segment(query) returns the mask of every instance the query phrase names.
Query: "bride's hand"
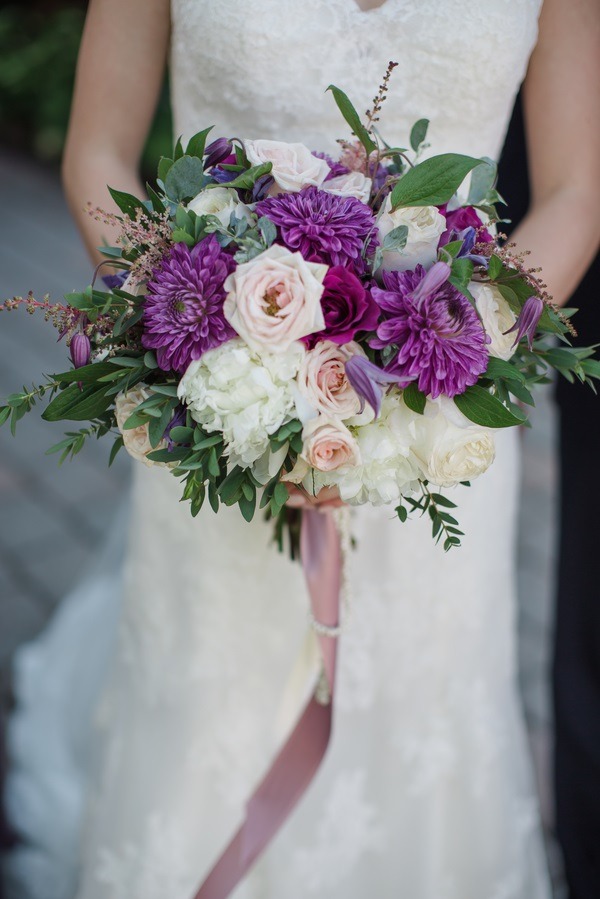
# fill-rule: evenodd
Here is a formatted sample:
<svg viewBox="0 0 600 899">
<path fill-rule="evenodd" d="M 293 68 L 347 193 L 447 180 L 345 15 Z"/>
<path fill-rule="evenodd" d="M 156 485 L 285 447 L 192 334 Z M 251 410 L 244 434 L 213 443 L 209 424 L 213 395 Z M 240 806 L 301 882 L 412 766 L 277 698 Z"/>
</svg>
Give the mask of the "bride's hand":
<svg viewBox="0 0 600 899">
<path fill-rule="evenodd" d="M 344 504 L 339 495 L 337 487 L 326 487 L 321 489 L 319 493 L 315 496 L 310 495 L 302 488 L 296 485 L 288 484 L 289 497 L 286 504 L 292 508 L 338 508 Z"/>
</svg>

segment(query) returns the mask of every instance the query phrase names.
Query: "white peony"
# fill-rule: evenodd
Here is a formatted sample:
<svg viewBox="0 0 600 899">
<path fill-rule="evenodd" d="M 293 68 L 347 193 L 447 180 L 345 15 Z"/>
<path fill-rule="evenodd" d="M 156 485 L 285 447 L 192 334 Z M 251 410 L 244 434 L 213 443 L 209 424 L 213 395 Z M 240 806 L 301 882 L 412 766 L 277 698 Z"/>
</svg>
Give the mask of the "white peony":
<svg viewBox="0 0 600 899">
<path fill-rule="evenodd" d="M 372 184 L 372 180 L 360 172 L 357 171 L 337 176 L 326 181 L 322 184 L 321 189 L 327 192 L 340 197 L 353 197 L 367 204 L 369 200 Z"/>
<path fill-rule="evenodd" d="M 433 264 L 437 256 L 437 248 L 441 234 L 446 230 L 446 219 L 435 206 L 411 207 L 401 207 L 391 212 L 391 196 L 388 196 L 378 219 L 378 227 L 382 248 L 387 234 L 396 228 L 404 225 L 408 228 L 407 241 L 402 250 L 395 249 L 383 250 L 382 270 L 415 270 L 416 265 L 420 264 L 427 268 Z"/>
<path fill-rule="evenodd" d="M 305 352 L 304 346 L 298 342 L 292 343 L 285 353 L 255 352 L 238 337 L 203 354 L 201 359 L 190 364 L 178 386 L 178 396 L 189 408 L 193 418 L 208 431 L 223 433 L 231 463 L 249 467 L 263 456 L 269 448 L 269 436 L 276 432 L 282 424 L 295 417 L 294 393 L 292 387 Z"/>
<path fill-rule="evenodd" d="M 128 453 L 135 459 L 150 467 L 156 465 L 162 466 L 167 463 L 157 463 L 148 459 L 147 455 L 155 450 L 166 448 L 166 441 L 161 441 L 157 447 L 152 448 L 148 434 L 148 424 L 144 424 L 134 428 L 125 429 L 124 426 L 127 420 L 136 410 L 139 405 L 153 395 L 153 391 L 144 384 L 140 384 L 126 393 L 118 394 L 115 401 L 115 415 L 118 428 L 122 435 L 124 447 Z"/>
<path fill-rule="evenodd" d="M 506 333 L 512 328 L 516 321 L 516 316 L 500 292 L 497 287 L 477 282 L 470 282 L 469 289 L 476 301 L 476 307 L 490 341 L 487 348 L 490 355 L 506 361 L 511 358 L 515 351 L 514 340 L 515 335 Z"/>
<path fill-rule="evenodd" d="M 269 140 L 244 140 L 243 144 L 249 161 L 254 167 L 270 161 L 273 165 L 271 174 L 275 182 L 275 190 L 271 193 L 286 192 L 297 192 L 308 186 L 321 186 L 330 171 L 330 167 L 326 161 L 313 155 L 309 148 L 300 143 L 291 143 Z"/>
<path fill-rule="evenodd" d="M 450 487 L 465 481 L 472 481 L 488 469 L 495 457 L 494 429 L 482 427 L 471 422 L 460 412 L 453 401 L 446 397 L 440 397 L 434 401 L 427 401 L 425 414 L 421 416 L 415 415 L 416 435 L 413 445 L 413 451 L 423 474 L 424 478 L 441 487 Z"/>
<path fill-rule="evenodd" d="M 188 203 L 188 209 L 200 216 L 210 215 L 215 216 L 226 229 L 229 224 L 231 215 L 240 205 L 239 198 L 235 190 L 222 187 L 216 187 L 211 189 L 206 189 L 202 191 Z"/>
<path fill-rule="evenodd" d="M 420 473 L 412 453 L 412 445 L 415 433 L 414 415 L 405 407 L 397 391 L 383 397 L 381 412 L 378 419 L 362 427 L 350 429 L 356 439 L 362 464 L 332 472 L 327 482 L 338 487 L 341 498 L 346 502 L 353 505 L 368 503 L 379 505 L 399 502 L 402 495 L 412 492 Z"/>
</svg>

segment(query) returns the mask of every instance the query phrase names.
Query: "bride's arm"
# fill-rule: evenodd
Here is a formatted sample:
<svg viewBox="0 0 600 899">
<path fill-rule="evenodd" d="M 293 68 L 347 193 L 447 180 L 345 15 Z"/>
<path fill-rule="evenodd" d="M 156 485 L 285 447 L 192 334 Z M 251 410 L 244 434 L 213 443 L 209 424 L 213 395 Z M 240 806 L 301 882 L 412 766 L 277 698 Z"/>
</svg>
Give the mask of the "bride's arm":
<svg viewBox="0 0 600 899">
<path fill-rule="evenodd" d="M 90 0 L 79 56 L 71 115 L 63 162 L 63 181 L 68 201 L 88 250 L 95 262 L 102 258 L 96 248 L 106 239 L 111 240 L 106 226 L 95 220 L 83 210 L 88 201 L 106 210 L 117 211 L 107 190 L 107 185 L 143 197 L 144 193 L 138 174 L 139 159 L 153 116 L 162 82 L 169 39 L 170 19 L 168 0 Z"/>
<path fill-rule="evenodd" d="M 539 40 L 531 59 L 524 87 L 524 104 L 531 187 L 531 205 L 527 215 L 512 237 L 520 248 L 532 251 L 527 264 L 543 267 L 542 276 L 555 302 L 562 305 L 568 300 L 593 258 L 600 240 L 600 118 L 598 114 L 598 87 L 600 83 L 600 4 L 595 0 L 545 0 L 541 14 Z"/>
</svg>

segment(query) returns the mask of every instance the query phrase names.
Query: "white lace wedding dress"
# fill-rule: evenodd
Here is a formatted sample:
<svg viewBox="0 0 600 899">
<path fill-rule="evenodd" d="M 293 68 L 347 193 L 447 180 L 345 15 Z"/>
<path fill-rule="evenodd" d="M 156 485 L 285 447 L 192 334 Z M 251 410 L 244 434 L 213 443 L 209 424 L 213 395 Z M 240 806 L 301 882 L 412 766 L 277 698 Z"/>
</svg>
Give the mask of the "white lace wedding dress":
<svg viewBox="0 0 600 899">
<path fill-rule="evenodd" d="M 447 555 L 433 545 L 426 520 L 400 525 L 388 508 L 355 510 L 351 521 L 357 545 L 350 562 L 355 597 L 352 623 L 342 640 L 333 739 L 326 761 L 312 786 L 260 862 L 234 893 L 235 899 L 393 899 L 545 899 L 549 895 L 536 807 L 515 683 L 514 538 L 519 469 L 516 433 L 499 433 L 495 466 L 474 485 L 454 492 L 466 537 L 463 548 Z M 110 679 L 97 712 L 93 787 L 84 838 L 78 899 L 189 899 L 239 824 L 245 802 L 302 705 L 311 675 L 305 589 L 301 570 L 270 546 L 270 527 L 259 519 L 247 526 L 236 509 L 215 515 L 206 507 L 195 521 L 179 499 L 179 485 L 167 473 L 136 466 L 122 621 Z M 353 0 L 222 0 L 218 3 L 172 0 L 172 86 L 176 131 L 186 136 L 212 122 L 217 134 L 299 140 L 326 151 L 348 132 L 325 88 L 335 82 L 366 110 L 390 59 L 398 61 L 380 127 L 388 139 L 403 145 L 416 118 L 429 117 L 432 149 L 498 157 L 512 105 L 536 39 L 540 0 L 388 0 L 382 7 L 363 13 Z"/>
</svg>

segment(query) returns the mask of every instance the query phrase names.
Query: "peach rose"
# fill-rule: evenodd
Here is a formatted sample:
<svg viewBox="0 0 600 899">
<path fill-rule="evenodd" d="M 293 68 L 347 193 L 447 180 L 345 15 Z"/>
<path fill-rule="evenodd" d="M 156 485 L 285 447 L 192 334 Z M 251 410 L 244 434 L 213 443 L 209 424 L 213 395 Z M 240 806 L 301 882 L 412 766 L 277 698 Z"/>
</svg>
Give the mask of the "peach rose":
<svg viewBox="0 0 600 899">
<path fill-rule="evenodd" d="M 163 439 L 156 448 L 152 448 L 148 434 L 148 425 L 144 424 L 134 428 L 127 429 L 123 428 L 127 420 L 141 403 L 152 396 L 152 391 L 143 383 L 125 393 L 121 393 L 117 395 L 115 403 L 115 415 L 118 427 L 122 435 L 125 450 L 135 459 L 148 466 L 158 465 L 162 467 L 165 463 L 157 463 L 147 458 L 148 454 L 156 450 L 166 448 L 166 443 Z"/>
<path fill-rule="evenodd" d="M 333 415 L 342 420 L 350 418 L 360 412 L 361 402 L 359 397 L 348 381 L 345 370 L 345 363 L 353 354 L 365 355 L 357 343 L 351 342 L 340 346 L 330 341 L 322 341 L 306 354 L 298 372 L 297 381 L 299 391 L 313 409 L 321 413 Z"/>
<path fill-rule="evenodd" d="M 225 288 L 228 293 L 223 307 L 225 317 L 234 329 L 253 350 L 267 349 L 274 353 L 285 353 L 294 341 L 324 328 L 325 324 L 320 302 L 323 291 L 323 280 L 327 271 L 327 265 L 307 262 L 298 251 L 294 253 L 278 245 L 273 245 L 250 261 L 241 265 L 225 279 Z"/>
<path fill-rule="evenodd" d="M 308 186 L 315 186 L 320 187 L 329 173 L 330 168 L 326 161 L 313 155 L 309 148 L 300 143 L 290 143 L 268 140 L 244 140 L 243 144 L 249 161 L 254 166 L 269 162 L 273 164 L 271 174 L 274 179 L 276 188 L 275 193 L 282 191 L 287 192 L 297 192 Z"/>
<path fill-rule="evenodd" d="M 301 455 L 308 464 L 319 471 L 324 472 L 334 471 L 345 466 L 354 466 L 360 464 L 360 455 L 358 443 L 343 423 L 334 417 L 326 416 L 321 416 L 306 423 L 303 431 L 304 448 Z"/>
</svg>

